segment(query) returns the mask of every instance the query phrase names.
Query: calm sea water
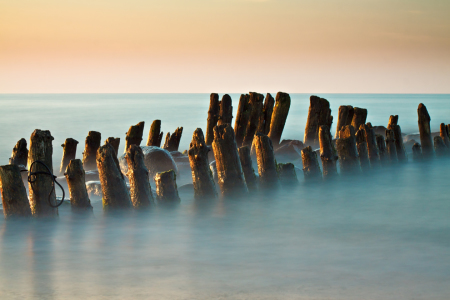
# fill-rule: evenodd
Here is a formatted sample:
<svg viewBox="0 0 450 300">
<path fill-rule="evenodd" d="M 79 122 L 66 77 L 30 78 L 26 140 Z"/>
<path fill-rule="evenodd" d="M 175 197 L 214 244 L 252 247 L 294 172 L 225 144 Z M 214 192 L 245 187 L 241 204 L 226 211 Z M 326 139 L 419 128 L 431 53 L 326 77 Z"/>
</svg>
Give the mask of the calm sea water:
<svg viewBox="0 0 450 300">
<path fill-rule="evenodd" d="M 354 178 L 342 178 L 322 184 L 306 184 L 299 173 L 300 185 L 294 188 L 260 192 L 238 199 L 218 199 L 200 203 L 195 201 L 191 189 L 180 188 L 181 205 L 171 208 L 157 207 L 147 212 L 131 212 L 118 215 L 102 215 L 101 199 L 93 199 L 94 217 L 81 218 L 71 214 L 69 204 L 61 206 L 58 220 L 5 221 L 0 215 L 0 299 L 421 299 L 450 299 L 450 202 L 448 190 L 450 159 L 443 158 L 426 162 L 397 165 Z M 184 131 L 180 149 L 187 149 L 194 128 L 205 127 L 210 95 L 204 94 L 81 95 L 0 95 L 1 127 L 0 160 L 6 165 L 13 146 L 22 136 L 28 140 L 33 129 L 49 129 L 54 137 L 54 165 L 59 166 L 62 153 L 60 146 L 68 136 L 80 141 L 76 156 L 80 157 L 88 130 L 101 131 L 103 140 L 110 136 L 121 137 L 122 141 L 130 125 L 145 121 L 145 141 L 151 121 L 161 119 L 164 133 L 183 125 Z M 374 125 L 386 125 L 390 114 L 400 114 L 400 124 L 405 133 L 417 133 L 417 105 L 422 102 L 428 107 L 432 120 L 432 130 L 437 130 L 441 122 L 450 123 L 450 95 L 379 95 L 330 94 L 318 95 L 330 100 L 334 117 L 340 105 L 351 105 L 368 108 L 368 120 Z M 302 139 L 309 105 L 308 95 L 294 93 L 289 117 L 283 138 Z M 179 179 L 183 184 L 190 181 L 189 172 L 183 172 Z M 236 111 L 239 95 L 232 95 Z"/>
</svg>

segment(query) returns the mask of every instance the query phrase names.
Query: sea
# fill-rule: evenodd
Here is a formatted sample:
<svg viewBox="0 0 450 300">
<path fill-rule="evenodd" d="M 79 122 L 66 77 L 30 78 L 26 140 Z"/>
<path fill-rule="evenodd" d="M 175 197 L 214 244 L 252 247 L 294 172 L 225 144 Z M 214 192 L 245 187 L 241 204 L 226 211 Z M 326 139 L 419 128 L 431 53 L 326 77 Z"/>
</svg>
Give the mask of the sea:
<svg viewBox="0 0 450 300">
<path fill-rule="evenodd" d="M 262 189 L 240 197 L 195 200 L 190 185 L 192 181 L 189 170 L 176 176 L 181 200 L 179 205 L 170 207 L 154 206 L 151 210 L 119 212 L 112 214 L 103 213 L 100 199 L 92 199 L 93 215 L 73 215 L 67 202 L 63 204 L 56 219 L 5 220 L 0 213 L 0 299 L 316 299 L 428 299 L 450 299 L 450 202 L 449 181 L 450 156 L 418 162 L 397 163 L 357 176 L 341 177 L 325 182 L 304 182 L 300 161 L 295 161 L 299 185 L 271 190 Z M 123 154 L 125 134 L 130 126 L 145 120 L 143 145 L 146 141 L 151 122 L 160 118 L 164 134 L 183 126 L 180 151 L 187 150 L 195 128 L 206 129 L 209 94 L 0 94 L 0 164 L 6 165 L 16 142 L 21 138 L 28 140 L 34 129 L 50 130 L 53 137 L 53 163 L 55 171 L 59 170 L 64 140 L 69 137 L 78 140 L 77 158 L 81 158 L 88 131 L 101 131 L 103 141 L 109 137 L 121 137 L 119 154 Z M 399 124 L 405 134 L 418 134 L 417 108 L 420 103 L 425 104 L 431 117 L 431 131 L 439 131 L 439 123 L 450 123 L 450 94 L 315 94 L 330 101 L 334 121 L 332 131 L 334 135 L 339 105 L 351 105 L 368 109 L 368 123 L 386 126 L 390 115 L 399 115 Z M 282 138 L 303 140 L 310 94 L 291 94 L 291 107 Z M 231 94 L 235 117 L 240 94 Z"/>
</svg>

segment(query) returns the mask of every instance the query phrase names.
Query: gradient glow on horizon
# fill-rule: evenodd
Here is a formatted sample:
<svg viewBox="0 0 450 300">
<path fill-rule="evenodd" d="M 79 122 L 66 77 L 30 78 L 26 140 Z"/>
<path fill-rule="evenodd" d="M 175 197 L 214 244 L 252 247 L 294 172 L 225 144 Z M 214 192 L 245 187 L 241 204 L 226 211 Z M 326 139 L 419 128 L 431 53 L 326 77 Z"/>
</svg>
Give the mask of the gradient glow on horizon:
<svg viewBox="0 0 450 300">
<path fill-rule="evenodd" d="M 305 0 L 130 0 L 126 1 L 110 0 L 0 0 L 0 93 L 138 93 L 227 92 L 270 91 L 330 93 L 450 93 L 450 1 L 432 0 Z"/>
</svg>

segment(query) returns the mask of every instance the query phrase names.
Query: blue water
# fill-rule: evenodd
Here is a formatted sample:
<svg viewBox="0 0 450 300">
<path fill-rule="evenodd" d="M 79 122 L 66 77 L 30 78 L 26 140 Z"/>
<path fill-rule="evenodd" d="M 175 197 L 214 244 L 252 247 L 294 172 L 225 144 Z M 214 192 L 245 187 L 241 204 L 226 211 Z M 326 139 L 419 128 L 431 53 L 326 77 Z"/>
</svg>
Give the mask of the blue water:
<svg viewBox="0 0 450 300">
<path fill-rule="evenodd" d="M 320 184 L 305 183 L 301 178 L 299 187 L 270 191 L 260 191 L 239 199 L 224 199 L 196 202 L 190 189 L 180 188 L 181 205 L 172 208 L 156 207 L 149 211 L 107 215 L 102 214 L 101 200 L 92 198 L 95 216 L 83 219 L 72 214 L 68 203 L 60 207 L 58 220 L 5 221 L 0 215 L 0 299 L 356 299 L 450 299 L 450 202 L 448 190 L 450 157 L 418 163 L 414 162 L 387 167 L 363 176 L 338 179 Z M 81 157 L 84 139 L 89 130 L 102 131 L 102 139 L 111 136 L 123 138 L 130 125 L 146 120 L 145 142 L 151 120 L 160 118 L 165 132 L 182 125 L 185 129 L 180 149 L 187 149 L 193 130 L 197 127 L 205 128 L 210 95 L 203 94 L 143 95 L 0 95 L 0 106 L 3 112 L 0 151 L 0 158 L 5 165 L 16 141 L 22 137 L 28 138 L 34 128 L 49 129 L 55 138 L 54 164 L 58 166 L 62 155 L 60 145 L 68 136 L 80 140 L 77 157 Z M 368 120 L 374 125 L 386 125 L 390 114 L 399 114 L 403 133 L 417 133 L 417 106 L 421 101 L 428 107 L 432 120 L 432 130 L 438 130 L 439 122 L 449 123 L 450 95 L 336 95 L 320 95 L 330 101 L 335 116 L 339 105 L 352 105 L 368 108 Z M 283 138 L 303 139 L 310 95 L 292 95 L 292 106 Z M 186 170 L 176 179 L 188 183 L 191 175 Z M 238 95 L 232 95 L 236 111 Z"/>
</svg>

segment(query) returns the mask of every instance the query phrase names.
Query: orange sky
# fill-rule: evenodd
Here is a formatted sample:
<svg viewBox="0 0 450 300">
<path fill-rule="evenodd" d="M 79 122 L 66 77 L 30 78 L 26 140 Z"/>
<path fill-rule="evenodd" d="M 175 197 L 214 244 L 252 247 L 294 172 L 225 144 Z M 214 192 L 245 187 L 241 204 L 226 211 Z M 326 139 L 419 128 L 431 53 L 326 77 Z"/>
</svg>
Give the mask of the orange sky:
<svg viewBox="0 0 450 300">
<path fill-rule="evenodd" d="M 289 92 L 322 93 L 330 92 L 353 93 L 450 93 L 450 1 L 432 0 L 305 0 L 123 0 L 0 0 L 0 93 L 108 92 L 238 92 L 278 90 Z"/>
</svg>

